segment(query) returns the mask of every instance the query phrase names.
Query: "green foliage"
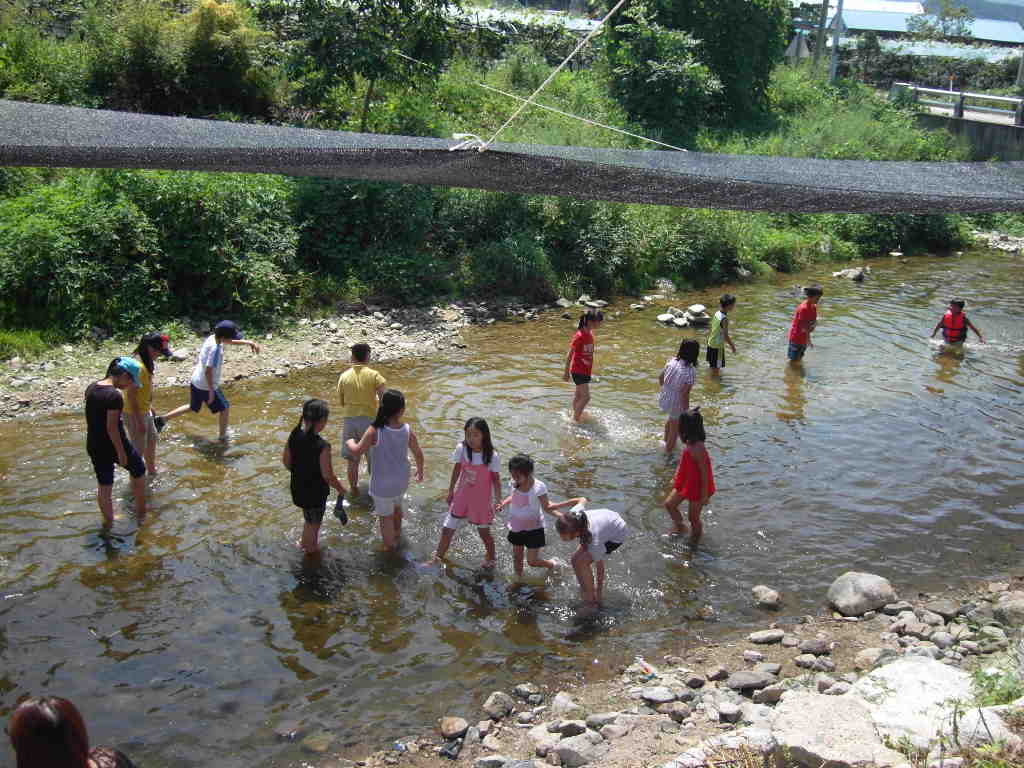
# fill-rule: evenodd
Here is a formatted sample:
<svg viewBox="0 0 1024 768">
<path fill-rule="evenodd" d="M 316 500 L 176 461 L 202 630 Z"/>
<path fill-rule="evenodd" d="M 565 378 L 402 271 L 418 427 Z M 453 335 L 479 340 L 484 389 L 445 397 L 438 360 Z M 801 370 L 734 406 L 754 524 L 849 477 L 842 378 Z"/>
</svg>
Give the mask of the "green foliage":
<svg viewBox="0 0 1024 768">
<path fill-rule="evenodd" d="M 895 82 L 912 82 L 933 87 L 948 88 L 950 77 L 954 78 L 956 87 L 976 92 L 981 91 L 1013 96 L 1018 94 L 1015 84 L 1020 58 L 1013 58 L 993 63 L 977 58 L 924 57 L 879 48 L 876 35 L 864 34 L 858 41 L 857 46 L 844 57 L 843 66 L 846 74 L 867 82 L 889 87 Z"/>
<path fill-rule="evenodd" d="M 88 45 L 74 41 L 62 42 L 45 35 L 33 26 L 21 23 L 0 24 L 0 97 L 14 100 L 93 107 L 99 105 L 89 90 L 91 51 Z"/>
<path fill-rule="evenodd" d="M 938 5 L 932 13 L 913 15 L 907 19 L 907 30 L 911 37 L 921 40 L 941 40 L 952 37 L 963 38 L 971 37 L 971 30 L 974 20 L 974 16 L 966 6 L 953 0 L 935 0 L 929 5 Z"/>
<path fill-rule="evenodd" d="M 549 301 L 556 298 L 554 289 L 555 275 L 543 248 L 536 238 L 528 235 L 510 235 L 499 241 L 480 243 L 467 253 L 464 267 L 466 286 L 475 293 L 487 295 L 512 295 L 524 297 L 529 301 Z"/>
<path fill-rule="evenodd" d="M 16 356 L 33 358 L 41 356 L 54 346 L 60 343 L 64 338 L 60 331 L 56 330 L 20 329 L 16 330 L 0 328 L 0 360 L 8 359 Z"/>
<path fill-rule="evenodd" d="M 975 214 L 965 218 L 977 229 L 992 231 L 997 231 L 1018 237 L 1024 237 L 1024 213 L 995 213 L 991 214 Z"/>
<path fill-rule="evenodd" d="M 1007 663 L 1001 666 L 978 668 L 972 672 L 972 680 L 974 685 L 976 702 L 977 706 L 981 707 L 1001 705 L 1010 703 L 1024 695 L 1024 682 L 1015 670 Z"/>
</svg>

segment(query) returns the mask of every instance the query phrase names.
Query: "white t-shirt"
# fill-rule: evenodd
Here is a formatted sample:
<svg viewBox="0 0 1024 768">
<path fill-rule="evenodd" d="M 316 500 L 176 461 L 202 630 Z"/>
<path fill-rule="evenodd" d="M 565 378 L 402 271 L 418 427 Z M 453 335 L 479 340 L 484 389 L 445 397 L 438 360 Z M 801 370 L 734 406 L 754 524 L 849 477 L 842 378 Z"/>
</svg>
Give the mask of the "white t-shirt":
<svg viewBox="0 0 1024 768">
<path fill-rule="evenodd" d="M 461 440 L 451 454 L 451 462 L 461 464 L 465 459 L 465 445 Z M 489 465 L 489 471 L 493 473 L 500 473 L 501 467 L 498 453 L 494 450 Z M 481 465 L 484 463 L 482 453 L 477 451 L 472 451 L 471 465 Z"/>
<path fill-rule="evenodd" d="M 544 527 L 544 516 L 539 497 L 547 495 L 548 489 L 542 481 L 534 478 L 531 488 L 525 492 L 516 489 L 512 480 L 512 499 L 508 507 L 508 514 L 507 525 L 509 530 L 515 532 L 529 531 Z"/>
<path fill-rule="evenodd" d="M 197 361 L 192 374 L 191 383 L 198 389 L 205 391 L 209 389 L 205 373 L 207 367 L 213 367 L 213 389 L 220 388 L 221 371 L 223 360 L 223 346 L 217 342 L 215 335 L 210 335 L 204 342 L 200 350 Z"/>
<path fill-rule="evenodd" d="M 592 537 L 591 543 L 587 548 L 594 562 L 605 560 L 607 554 L 605 544 L 608 542 L 621 543 L 625 540 L 628 530 L 626 523 L 619 514 L 609 509 L 594 509 L 585 511 L 588 521 L 588 527 Z"/>
</svg>

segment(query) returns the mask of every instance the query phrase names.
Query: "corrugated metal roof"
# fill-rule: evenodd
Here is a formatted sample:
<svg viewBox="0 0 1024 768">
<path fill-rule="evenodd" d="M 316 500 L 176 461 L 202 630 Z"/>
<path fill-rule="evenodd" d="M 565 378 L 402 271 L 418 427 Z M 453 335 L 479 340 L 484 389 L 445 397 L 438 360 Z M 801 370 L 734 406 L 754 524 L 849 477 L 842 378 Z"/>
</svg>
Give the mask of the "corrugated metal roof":
<svg viewBox="0 0 1024 768">
<path fill-rule="evenodd" d="M 904 33 L 908 31 L 907 22 L 914 14 L 873 11 L 864 11 L 852 10 L 847 12 L 844 7 L 843 20 L 850 31 L 870 31 L 896 33 Z M 987 19 L 975 19 L 971 27 L 973 39 L 984 41 L 1019 44 L 1024 44 L 1024 28 L 1018 22 Z M 828 20 L 831 25 L 832 18 Z"/>
<path fill-rule="evenodd" d="M 1017 22 L 1005 20 L 979 19 L 974 20 L 972 27 L 972 36 L 977 39 L 997 42 L 1016 43 L 1024 43 L 1024 28 Z"/>
<path fill-rule="evenodd" d="M 933 41 L 919 42 L 913 42 L 894 40 L 879 40 L 880 46 L 884 51 L 918 57 L 937 57 L 963 59 L 976 59 L 983 60 L 989 63 L 997 63 L 1007 59 L 1016 57 L 1020 54 L 1017 49 L 1005 47 L 984 47 Z"/>
</svg>

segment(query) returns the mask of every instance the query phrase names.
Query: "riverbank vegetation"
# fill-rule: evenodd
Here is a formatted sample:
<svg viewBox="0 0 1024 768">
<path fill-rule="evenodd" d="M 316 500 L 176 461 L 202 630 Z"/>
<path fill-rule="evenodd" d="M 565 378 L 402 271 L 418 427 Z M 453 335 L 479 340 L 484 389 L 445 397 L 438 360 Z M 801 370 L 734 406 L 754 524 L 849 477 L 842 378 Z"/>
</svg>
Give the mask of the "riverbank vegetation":
<svg viewBox="0 0 1024 768">
<path fill-rule="evenodd" d="M 422 302 L 463 296 L 516 295 L 536 302 L 586 292 L 604 295 L 641 292 L 660 276 L 691 287 L 900 249 L 954 249 L 968 244 L 971 221 L 961 216 L 863 215 L 784 215 L 616 204 L 467 190 L 255 175 L 122 171 L 0 169 L 0 327 L 8 329 L 5 350 L 27 352 L 45 338 L 81 336 L 94 327 L 125 334 L 175 317 L 229 315 L 258 326 L 342 300 L 371 296 L 398 302 Z M 497 29 L 475 26 L 447 0 L 267 0 L 260 2 L 201 0 L 191 5 L 117 0 L 55 0 L 48 6 L 17 0 L 0 12 L 0 97 L 12 99 L 321 128 L 446 137 L 456 132 L 491 135 L 517 106 L 506 93 L 528 96 L 576 41 L 559 27 L 516 23 Z M 967 151 L 946 133 L 918 130 L 911 113 L 852 81 L 829 87 L 816 72 L 780 65 L 790 13 L 785 1 L 694 3 L 684 14 L 673 3 L 637 0 L 575 69 L 558 74 L 539 100 L 570 113 L 699 151 L 882 160 L 959 160 Z M 649 143 L 535 108 L 502 133 L 502 141 L 650 149 Z M 743 28 L 745 56 L 732 55 Z"/>
</svg>

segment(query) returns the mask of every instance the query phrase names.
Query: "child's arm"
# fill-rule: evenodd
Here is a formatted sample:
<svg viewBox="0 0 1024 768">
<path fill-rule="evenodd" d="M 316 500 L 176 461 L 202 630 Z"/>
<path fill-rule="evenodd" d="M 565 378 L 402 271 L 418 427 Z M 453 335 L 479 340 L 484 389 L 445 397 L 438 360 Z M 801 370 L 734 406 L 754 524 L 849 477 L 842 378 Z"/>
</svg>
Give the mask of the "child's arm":
<svg viewBox="0 0 1024 768">
<path fill-rule="evenodd" d="M 707 453 L 702 442 L 691 443 L 688 447 L 698 466 L 701 482 L 701 491 L 700 502 L 702 506 L 707 503 L 709 496 L 708 492 L 710 487 L 709 476 L 709 470 Z"/>
<path fill-rule="evenodd" d="M 981 342 L 984 343 L 984 340 L 979 330 L 965 317 L 965 322 L 968 327 L 976 334 Z"/>
<path fill-rule="evenodd" d="M 256 342 L 245 339 L 225 339 L 224 342 L 233 345 L 242 345 L 249 346 L 253 353 L 254 354 L 259 354 L 260 348 Z"/>
<path fill-rule="evenodd" d="M 358 457 L 366 453 L 375 442 L 377 431 L 375 427 L 371 425 L 367 428 L 358 444 L 354 439 L 350 438 L 346 441 L 346 446 L 349 451 L 354 457 Z"/>
<path fill-rule="evenodd" d="M 415 477 L 418 482 L 422 482 L 424 475 L 424 456 L 417 439 L 415 435 L 410 429 L 409 447 L 413 454 L 416 464 L 416 470 Z"/>
<path fill-rule="evenodd" d="M 510 495 L 500 501 L 495 505 L 494 510 L 496 513 L 501 511 L 502 509 L 510 504 L 513 498 L 513 494 Z"/>
<path fill-rule="evenodd" d="M 214 373 L 214 367 L 209 365 L 204 368 L 204 373 L 207 384 L 207 392 L 208 390 L 207 401 L 208 405 L 212 405 L 215 398 Z"/>
<path fill-rule="evenodd" d="M 283 451 L 281 460 L 283 465 L 290 471 L 292 463 L 292 458 L 290 450 L 290 446 L 286 443 Z"/>
<path fill-rule="evenodd" d="M 344 485 L 339 481 L 334 472 L 332 464 L 331 453 L 329 446 L 325 446 L 322 450 L 320 456 L 320 468 L 323 479 L 341 495 L 345 495 L 347 491 Z"/>
<path fill-rule="evenodd" d="M 558 515 L 557 510 L 566 507 L 571 507 L 577 504 L 585 504 L 589 500 L 585 497 L 574 497 L 561 502 L 554 503 L 550 503 L 547 495 L 538 496 L 542 508 L 546 513 Z"/>
<path fill-rule="evenodd" d="M 943 318 L 940 318 L 939 322 L 936 325 L 931 334 L 930 338 L 934 338 L 935 334 L 942 328 Z"/>
<path fill-rule="evenodd" d="M 721 327 L 724 341 L 728 344 L 733 354 L 736 354 L 736 349 L 728 330 L 728 319 L 727 317 L 722 320 Z"/>
<path fill-rule="evenodd" d="M 570 368 L 574 350 L 574 348 L 571 344 L 566 357 L 563 378 L 566 381 L 570 381 Z"/>
<path fill-rule="evenodd" d="M 455 463 L 452 470 L 447 498 L 446 499 L 446 503 L 450 506 L 453 501 L 456 483 L 461 473 L 461 463 Z"/>
<path fill-rule="evenodd" d="M 681 386 L 680 395 L 681 402 L 684 411 L 688 411 L 690 408 L 690 395 L 692 388 L 692 384 Z"/>
<path fill-rule="evenodd" d="M 495 505 L 500 504 L 501 494 L 500 473 L 496 472 L 491 472 L 491 476 L 493 492 L 493 496 L 495 500 Z"/>
<path fill-rule="evenodd" d="M 339 404 L 343 407 L 345 406 L 344 390 L 341 377 L 339 377 L 336 388 Z"/>
<path fill-rule="evenodd" d="M 121 410 L 107 410 L 106 427 L 107 433 L 115 449 L 120 465 L 126 468 L 127 464 L 127 459 L 126 450 L 120 435 L 120 431 L 118 427 L 121 415 Z"/>
<path fill-rule="evenodd" d="M 664 386 L 665 371 L 664 367 L 662 371 L 659 375 L 658 380 L 659 386 Z"/>
</svg>

